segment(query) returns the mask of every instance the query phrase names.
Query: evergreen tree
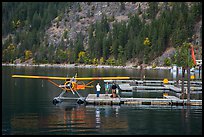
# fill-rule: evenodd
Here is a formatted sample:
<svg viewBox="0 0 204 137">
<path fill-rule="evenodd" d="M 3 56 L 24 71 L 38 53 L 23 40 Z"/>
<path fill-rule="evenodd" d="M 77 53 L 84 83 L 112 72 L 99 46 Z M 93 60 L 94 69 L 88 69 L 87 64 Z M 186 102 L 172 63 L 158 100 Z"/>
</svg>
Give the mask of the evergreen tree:
<svg viewBox="0 0 204 137">
<path fill-rule="evenodd" d="M 75 46 L 74 51 L 74 60 L 77 61 L 78 57 L 78 53 L 79 55 L 80 51 L 84 51 L 83 42 L 84 37 L 81 32 L 78 34 L 77 35 L 77 41 L 75 43 L 74 48 Z"/>
<path fill-rule="evenodd" d="M 154 19 L 156 16 L 158 12 L 158 3 L 156 2 L 149 2 L 149 7 L 148 11 L 147 11 L 150 19 Z"/>
</svg>

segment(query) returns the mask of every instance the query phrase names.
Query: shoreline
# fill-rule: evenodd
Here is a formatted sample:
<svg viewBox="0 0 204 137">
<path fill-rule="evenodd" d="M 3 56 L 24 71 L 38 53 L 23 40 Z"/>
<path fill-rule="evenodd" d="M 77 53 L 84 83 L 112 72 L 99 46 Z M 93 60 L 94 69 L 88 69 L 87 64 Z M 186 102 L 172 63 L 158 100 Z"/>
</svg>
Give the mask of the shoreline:
<svg viewBox="0 0 204 137">
<path fill-rule="evenodd" d="M 88 65 L 82 64 L 78 65 L 74 64 L 22 64 L 24 63 L 14 64 L 10 63 L 6 64 L 7 63 L 2 63 L 2 66 L 7 66 L 22 67 L 54 67 L 58 68 L 56 67 L 63 68 L 111 68 L 126 69 L 141 69 L 141 67 L 139 66 L 135 67 L 131 66 L 118 66 L 102 65 Z M 152 68 L 152 66 L 147 66 L 142 69 L 165 69 L 169 70 L 173 67 L 158 67 Z"/>
</svg>

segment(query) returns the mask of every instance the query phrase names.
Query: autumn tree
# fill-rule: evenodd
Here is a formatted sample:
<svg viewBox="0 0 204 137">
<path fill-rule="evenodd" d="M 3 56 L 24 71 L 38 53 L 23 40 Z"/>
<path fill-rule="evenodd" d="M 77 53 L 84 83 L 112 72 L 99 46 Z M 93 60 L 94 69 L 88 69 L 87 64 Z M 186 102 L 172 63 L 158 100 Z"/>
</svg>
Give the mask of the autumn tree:
<svg viewBox="0 0 204 137">
<path fill-rule="evenodd" d="M 88 53 L 84 52 L 85 51 L 80 51 L 78 55 L 78 62 L 81 63 L 85 63 L 85 64 L 89 63 L 89 57 Z"/>
<path fill-rule="evenodd" d="M 29 50 L 25 50 L 25 60 L 27 60 L 31 58 L 32 56 L 32 52 Z"/>
</svg>

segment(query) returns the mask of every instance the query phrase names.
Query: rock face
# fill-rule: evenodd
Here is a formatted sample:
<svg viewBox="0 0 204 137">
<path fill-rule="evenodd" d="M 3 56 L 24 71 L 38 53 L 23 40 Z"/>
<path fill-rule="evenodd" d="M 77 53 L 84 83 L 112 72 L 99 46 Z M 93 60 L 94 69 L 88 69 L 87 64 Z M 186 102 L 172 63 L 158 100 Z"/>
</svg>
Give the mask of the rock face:
<svg viewBox="0 0 204 137">
<path fill-rule="evenodd" d="M 85 37 L 83 42 L 84 46 L 88 45 L 88 27 L 92 24 L 93 24 L 97 21 L 101 20 L 103 15 L 106 15 L 109 21 L 110 28 L 112 28 L 112 24 L 115 22 L 126 21 L 129 19 L 129 15 L 141 12 L 139 16 L 143 21 L 142 14 L 146 13 L 146 12 L 149 7 L 149 3 L 147 2 L 74 2 L 74 3 L 70 8 L 66 10 L 64 14 L 57 17 L 52 21 L 52 25 L 48 28 L 46 32 L 46 36 L 45 36 L 48 41 L 49 46 L 50 45 L 54 45 L 56 47 L 62 42 L 69 46 L 70 40 L 75 41 L 76 37 L 78 33 L 82 33 Z M 160 66 L 164 64 L 164 59 L 173 55 L 176 49 L 172 48 L 166 51 L 161 57 L 155 59 L 155 60 L 150 64 L 155 63 Z M 202 20 L 196 24 L 194 28 L 195 34 L 195 40 L 196 44 L 202 43 L 201 33 L 202 24 Z M 196 47 L 195 49 L 196 59 L 202 59 L 202 47 Z M 127 62 L 127 64 L 135 66 L 139 63 L 136 61 L 129 61 L 131 62 Z M 160 7 L 165 4 L 163 2 L 159 2 L 158 5 L 159 8 L 164 9 L 164 8 Z M 158 18 L 159 16 L 160 11 L 157 15 Z M 146 20 L 147 24 L 150 21 Z M 140 6 L 140 11 L 138 10 L 139 8 Z"/>
<path fill-rule="evenodd" d="M 61 41 L 67 42 L 69 40 L 74 40 L 79 32 L 81 32 L 85 37 L 84 41 L 84 45 L 87 45 L 88 41 L 88 27 L 92 24 L 99 20 L 101 20 L 103 14 L 107 16 L 108 19 L 115 17 L 113 18 L 115 19 L 110 22 L 110 27 L 111 29 L 111 24 L 116 21 L 120 22 L 121 21 L 126 21 L 129 19 L 128 16 L 129 14 L 133 14 L 138 12 L 138 8 L 140 5 L 141 11 L 141 12 L 145 12 L 148 7 L 148 3 L 146 2 L 123 2 L 121 5 L 121 2 L 75 2 L 70 9 L 67 9 L 67 11 L 65 11 L 64 15 L 56 17 L 52 22 L 52 24 L 50 28 L 46 31 L 46 37 L 48 40 L 49 45 L 51 45 L 58 46 Z M 65 37 L 64 35 L 66 31 L 67 35 Z"/>
<path fill-rule="evenodd" d="M 151 64 L 155 63 L 157 66 L 164 66 L 164 62 L 165 58 L 170 58 L 175 55 L 176 49 L 172 47 L 170 48 L 169 48 L 162 54 L 163 55 L 159 57 L 154 60 L 153 60 Z M 196 60 L 202 60 L 202 47 L 200 46 L 194 46 L 194 53 L 196 57 Z"/>
<path fill-rule="evenodd" d="M 163 55 L 157 58 L 153 61 L 152 62 L 151 64 L 155 63 L 157 66 L 163 66 L 164 65 L 164 61 L 166 58 L 170 58 L 175 54 L 176 50 L 176 49 L 172 47 L 170 48 L 169 48 L 162 54 Z"/>
</svg>

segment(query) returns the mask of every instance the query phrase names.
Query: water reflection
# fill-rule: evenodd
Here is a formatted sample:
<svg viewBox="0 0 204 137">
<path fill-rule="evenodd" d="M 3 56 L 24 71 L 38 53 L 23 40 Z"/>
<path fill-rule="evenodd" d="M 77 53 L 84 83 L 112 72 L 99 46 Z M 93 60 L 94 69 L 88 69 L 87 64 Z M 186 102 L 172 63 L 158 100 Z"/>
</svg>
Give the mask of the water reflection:
<svg viewBox="0 0 204 137">
<path fill-rule="evenodd" d="M 65 127 L 70 131 L 75 132 L 73 131 L 77 129 L 81 129 L 82 130 L 76 130 L 79 132 L 87 132 L 87 129 L 89 129 L 89 131 L 96 132 L 96 131 L 100 133 L 101 132 L 105 130 L 119 130 L 124 129 L 122 130 L 127 131 L 128 129 L 128 124 L 127 117 L 125 116 L 119 116 L 120 112 L 120 106 L 100 106 L 86 105 L 88 106 L 80 105 L 75 105 L 77 106 L 70 108 L 72 107 L 67 106 L 67 108 L 64 103 L 63 105 L 65 106 L 59 106 L 61 109 L 62 111 L 64 108 L 64 117 L 63 115 L 64 120 L 64 124 L 68 126 Z M 86 131 L 84 130 L 83 129 L 86 129 Z"/>
<path fill-rule="evenodd" d="M 11 119 L 10 121 L 11 125 L 11 129 L 10 130 L 11 134 L 22 134 L 22 131 L 25 132 L 29 130 L 30 131 L 36 131 L 40 125 L 39 118 L 39 116 L 35 113 L 29 113 L 25 115 L 25 114 L 14 115 Z M 13 131 L 15 132 L 12 132 Z"/>
<path fill-rule="evenodd" d="M 155 126 L 161 122 L 165 125 L 166 122 L 171 122 L 171 120 L 181 118 L 181 121 L 172 121 L 174 123 L 181 123 L 180 127 L 186 131 L 185 135 L 186 134 L 191 134 L 193 130 L 191 126 L 192 122 L 192 115 L 195 115 L 194 119 L 200 119 L 200 115 L 202 112 L 202 107 L 198 106 L 168 106 L 160 105 L 162 106 L 140 105 L 133 105 L 129 106 L 125 105 L 119 106 L 114 105 L 112 106 L 108 106 L 78 105 L 72 102 L 72 104 L 63 102 L 54 108 L 53 112 L 48 114 L 41 113 L 20 113 L 17 115 L 13 115 L 10 121 L 11 125 L 11 129 L 7 132 L 4 128 L 3 134 L 21 134 L 107 134 L 111 132 L 115 134 L 123 134 L 128 133 L 128 130 L 133 128 L 144 128 L 145 125 L 149 127 L 148 120 L 152 121 L 154 126 Z M 158 132 L 165 134 L 164 129 Z M 134 123 L 141 123 L 137 127 Z M 140 130 L 137 134 L 143 134 Z M 199 128 L 199 124 L 194 126 Z M 162 116 L 159 118 L 158 113 Z M 175 113 L 177 109 L 177 111 L 181 113 Z M 171 112 L 171 116 L 167 114 Z M 130 112 L 129 115 L 126 111 Z M 148 133 L 147 131 L 143 133 Z"/>
<path fill-rule="evenodd" d="M 96 118 L 96 128 L 100 128 L 100 131 L 119 131 L 114 133 L 117 134 L 119 133 L 117 132 L 123 131 L 127 131 L 128 129 L 128 121 L 126 116 L 124 115 L 119 116 L 120 114 L 120 106 L 115 105 L 111 106 L 93 106 L 89 105 L 85 107 L 89 110 L 95 110 Z"/>
<path fill-rule="evenodd" d="M 100 112 L 99 108 L 96 108 L 96 128 L 100 128 Z"/>
<path fill-rule="evenodd" d="M 71 76 L 77 72 L 79 77 L 94 76 L 128 76 L 139 77 L 140 75 L 139 71 L 134 69 L 90 69 L 68 68 L 48 68 L 40 67 L 28 68 L 24 67 L 20 68 L 10 67 L 3 67 L 2 76 L 2 134 L 41 134 L 45 135 L 50 134 L 54 135 L 55 134 L 65 135 L 74 134 L 121 134 L 176 134 L 202 134 L 202 106 L 190 106 L 189 109 L 185 106 L 171 106 L 131 105 L 111 106 L 77 105 L 75 100 L 68 102 L 64 102 L 56 106 L 52 104 L 52 99 L 60 93 L 58 88 L 47 82 L 39 80 L 27 79 L 12 79 L 11 74 L 43 75 L 56 76 Z M 164 78 L 164 76 L 171 80 L 172 74 L 167 70 L 161 70 L 160 72 L 148 70 L 145 71 L 146 78 Z M 88 89 L 83 91 L 79 91 L 82 96 L 85 96 L 90 93 L 94 93 L 94 89 Z M 73 96 L 71 93 L 67 96 Z M 131 92 L 130 96 L 133 96 Z"/>
</svg>

